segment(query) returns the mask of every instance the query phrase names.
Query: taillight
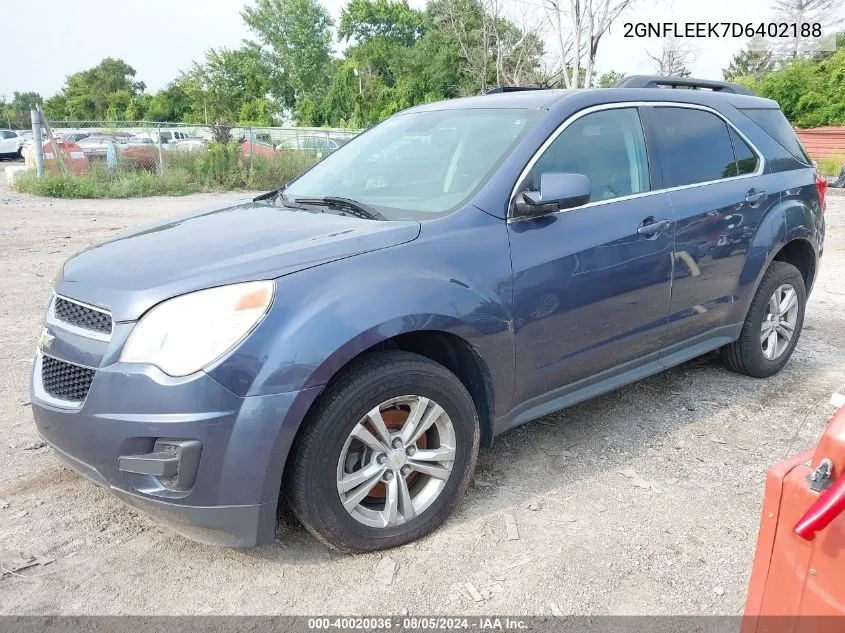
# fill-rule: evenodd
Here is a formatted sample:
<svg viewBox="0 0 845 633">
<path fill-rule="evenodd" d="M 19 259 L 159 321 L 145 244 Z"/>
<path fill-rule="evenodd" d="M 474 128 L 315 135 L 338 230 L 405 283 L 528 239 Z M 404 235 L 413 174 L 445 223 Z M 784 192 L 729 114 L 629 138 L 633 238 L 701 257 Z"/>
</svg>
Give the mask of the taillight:
<svg viewBox="0 0 845 633">
<path fill-rule="evenodd" d="M 816 185 L 818 193 L 821 211 L 824 212 L 826 208 L 826 198 L 825 198 L 827 186 L 827 181 L 823 178 L 816 172 L 815 177 Z"/>
</svg>

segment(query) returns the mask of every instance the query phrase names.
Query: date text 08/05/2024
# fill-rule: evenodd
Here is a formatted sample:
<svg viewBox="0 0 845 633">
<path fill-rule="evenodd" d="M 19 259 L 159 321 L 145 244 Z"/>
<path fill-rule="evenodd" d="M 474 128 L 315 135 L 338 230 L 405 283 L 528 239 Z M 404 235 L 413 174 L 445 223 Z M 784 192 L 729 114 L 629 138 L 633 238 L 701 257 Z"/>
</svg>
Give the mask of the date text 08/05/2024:
<svg viewBox="0 0 845 633">
<path fill-rule="evenodd" d="M 527 622 L 523 619 L 504 617 L 486 616 L 472 617 L 435 617 L 417 616 L 395 617 L 325 617 L 309 618 L 307 624 L 308 630 L 389 630 L 393 629 L 402 630 L 524 630 L 528 628 Z"/>
</svg>

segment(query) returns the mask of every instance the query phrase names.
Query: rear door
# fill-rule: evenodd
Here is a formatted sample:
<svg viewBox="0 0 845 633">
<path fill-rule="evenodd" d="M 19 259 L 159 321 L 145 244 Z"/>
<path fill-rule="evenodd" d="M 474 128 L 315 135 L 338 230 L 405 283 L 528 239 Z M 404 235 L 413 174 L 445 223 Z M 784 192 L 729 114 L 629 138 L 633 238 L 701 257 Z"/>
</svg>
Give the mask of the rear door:
<svg viewBox="0 0 845 633">
<path fill-rule="evenodd" d="M 518 190 L 531 189 L 544 172 L 581 173 L 590 177 L 591 201 L 584 206 L 526 219 L 514 218 L 508 223 L 513 271 L 516 356 L 516 402 L 525 402 L 606 370 L 623 371 L 629 361 L 656 356 L 666 332 L 669 309 L 673 220 L 667 194 L 654 190 L 640 118 L 636 107 L 617 107 L 590 112 L 572 120 L 541 153 Z"/>
<path fill-rule="evenodd" d="M 735 337 L 735 324 L 729 323 L 733 305 L 739 298 L 739 281 L 751 240 L 764 213 L 779 198 L 779 191 L 763 180 L 763 159 L 747 139 L 715 111 L 700 107 L 672 104 L 643 108 L 647 132 L 659 158 L 664 186 L 668 191 L 676 222 L 671 308 L 664 355 L 685 354 L 692 343 L 712 347 L 714 338 L 724 337 L 726 343 Z"/>
</svg>

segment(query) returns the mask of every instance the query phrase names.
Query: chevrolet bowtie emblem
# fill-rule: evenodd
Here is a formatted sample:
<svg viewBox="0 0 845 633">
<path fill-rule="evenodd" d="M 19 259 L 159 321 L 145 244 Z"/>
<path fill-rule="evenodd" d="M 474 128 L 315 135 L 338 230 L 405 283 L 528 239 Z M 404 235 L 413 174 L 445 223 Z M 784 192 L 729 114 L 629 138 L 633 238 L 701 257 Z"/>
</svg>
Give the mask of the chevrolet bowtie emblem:
<svg viewBox="0 0 845 633">
<path fill-rule="evenodd" d="M 48 348 L 52 343 L 55 339 L 55 336 L 49 333 L 48 329 L 45 326 L 42 330 L 38 340 L 38 345 L 39 349 L 44 350 Z"/>
</svg>

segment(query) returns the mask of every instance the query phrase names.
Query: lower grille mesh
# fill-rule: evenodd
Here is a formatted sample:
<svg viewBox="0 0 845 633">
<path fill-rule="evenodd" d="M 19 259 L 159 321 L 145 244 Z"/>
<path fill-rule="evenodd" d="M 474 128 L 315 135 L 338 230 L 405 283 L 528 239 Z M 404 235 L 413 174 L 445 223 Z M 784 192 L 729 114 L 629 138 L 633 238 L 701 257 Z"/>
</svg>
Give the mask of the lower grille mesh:
<svg viewBox="0 0 845 633">
<path fill-rule="evenodd" d="M 69 363 L 47 356 L 43 356 L 41 378 L 44 391 L 51 396 L 58 399 L 79 402 L 85 399 L 91 385 L 95 370 Z"/>
</svg>

